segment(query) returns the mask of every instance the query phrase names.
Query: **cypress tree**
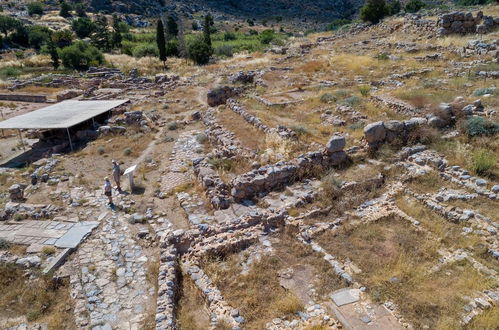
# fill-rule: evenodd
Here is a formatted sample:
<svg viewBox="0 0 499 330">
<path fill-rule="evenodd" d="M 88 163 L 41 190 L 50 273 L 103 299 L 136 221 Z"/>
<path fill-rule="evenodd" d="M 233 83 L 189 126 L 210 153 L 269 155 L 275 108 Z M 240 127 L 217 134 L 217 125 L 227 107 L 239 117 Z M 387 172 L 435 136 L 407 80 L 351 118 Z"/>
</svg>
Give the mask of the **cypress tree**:
<svg viewBox="0 0 499 330">
<path fill-rule="evenodd" d="M 159 52 L 159 59 L 165 63 L 167 58 L 166 51 L 166 44 L 164 32 L 164 27 L 161 19 L 159 19 L 157 23 L 156 39 Z"/>
<path fill-rule="evenodd" d="M 211 25 L 213 25 L 213 19 L 211 15 L 209 14 L 208 13 L 205 17 L 203 28 L 204 32 L 204 40 L 207 45 L 211 48 L 212 47 L 211 36 Z"/>
<path fill-rule="evenodd" d="M 58 52 L 54 42 L 53 41 L 51 37 L 50 36 L 48 43 L 48 48 L 51 58 L 54 69 L 58 69 L 58 68 L 60 64 Z"/>
</svg>

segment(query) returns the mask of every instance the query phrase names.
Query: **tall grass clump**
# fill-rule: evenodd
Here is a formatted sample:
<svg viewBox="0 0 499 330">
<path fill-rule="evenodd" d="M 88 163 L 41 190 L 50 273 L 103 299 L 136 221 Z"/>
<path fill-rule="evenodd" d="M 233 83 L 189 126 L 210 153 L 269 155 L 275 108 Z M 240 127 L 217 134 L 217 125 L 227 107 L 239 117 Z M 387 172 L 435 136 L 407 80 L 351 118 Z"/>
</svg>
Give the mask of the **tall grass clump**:
<svg viewBox="0 0 499 330">
<path fill-rule="evenodd" d="M 489 174 L 496 164 L 498 158 L 494 154 L 484 149 L 479 149 L 472 154 L 472 171 L 478 175 L 485 175 Z"/>
</svg>

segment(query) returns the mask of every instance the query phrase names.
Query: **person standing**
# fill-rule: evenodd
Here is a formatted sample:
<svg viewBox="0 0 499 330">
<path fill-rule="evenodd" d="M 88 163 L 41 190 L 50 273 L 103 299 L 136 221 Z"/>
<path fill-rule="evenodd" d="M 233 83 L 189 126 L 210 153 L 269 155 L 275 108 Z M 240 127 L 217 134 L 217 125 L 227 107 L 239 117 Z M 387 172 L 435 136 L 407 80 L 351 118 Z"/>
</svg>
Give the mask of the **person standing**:
<svg viewBox="0 0 499 330">
<path fill-rule="evenodd" d="M 113 205 L 112 194 L 112 186 L 110 181 L 108 177 L 106 177 L 104 181 L 105 181 L 104 186 L 104 193 L 108 198 L 108 205 L 112 206 Z"/>
<path fill-rule="evenodd" d="M 112 167 L 112 172 L 113 178 L 116 184 L 117 188 L 117 189 L 120 193 L 122 190 L 121 191 L 120 181 L 121 171 L 119 163 L 115 160 L 112 160 L 113 168 Z"/>
</svg>

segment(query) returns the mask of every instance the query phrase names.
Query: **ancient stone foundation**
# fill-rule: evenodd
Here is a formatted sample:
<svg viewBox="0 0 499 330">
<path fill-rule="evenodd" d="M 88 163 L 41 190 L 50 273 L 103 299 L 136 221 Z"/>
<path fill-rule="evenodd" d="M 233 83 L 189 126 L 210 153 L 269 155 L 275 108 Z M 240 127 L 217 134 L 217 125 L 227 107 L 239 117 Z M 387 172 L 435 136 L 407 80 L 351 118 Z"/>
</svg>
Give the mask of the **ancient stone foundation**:
<svg viewBox="0 0 499 330">
<path fill-rule="evenodd" d="M 472 12 L 463 13 L 465 12 L 454 12 L 439 16 L 438 25 L 440 28 L 438 31 L 438 35 L 443 36 L 451 34 L 486 33 L 493 31 L 499 24 L 499 18 L 494 18 L 490 16 L 484 16 L 480 10 L 474 17 Z"/>
</svg>

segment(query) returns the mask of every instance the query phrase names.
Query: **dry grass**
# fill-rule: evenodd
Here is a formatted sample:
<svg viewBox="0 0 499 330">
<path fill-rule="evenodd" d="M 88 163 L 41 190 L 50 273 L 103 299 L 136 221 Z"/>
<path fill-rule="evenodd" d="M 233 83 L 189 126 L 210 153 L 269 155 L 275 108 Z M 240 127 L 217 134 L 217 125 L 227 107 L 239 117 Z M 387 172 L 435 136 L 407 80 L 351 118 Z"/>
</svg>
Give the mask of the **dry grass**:
<svg viewBox="0 0 499 330">
<path fill-rule="evenodd" d="M 363 55 L 342 54 L 331 56 L 329 61 L 331 66 L 335 68 L 344 69 L 356 75 L 363 74 L 369 71 L 380 67 L 381 62 L 372 57 Z"/>
<path fill-rule="evenodd" d="M 415 230 L 404 221 L 391 216 L 375 223 L 350 228 L 346 228 L 334 235 L 326 234 L 320 237 L 319 243 L 329 252 L 343 259 L 349 258 L 363 271 L 355 276 L 369 287 L 371 297 L 376 301 L 392 300 L 397 304 L 401 313 L 417 328 L 428 326 L 438 328 L 445 328 L 451 324 L 455 326 L 464 305 L 463 296 L 491 287 L 492 282 L 475 271 L 473 267 L 465 261 L 448 265 L 439 271 L 430 275 L 426 271 L 437 262 L 439 256 L 437 252 L 440 244 L 423 232 Z"/>
<path fill-rule="evenodd" d="M 484 313 L 477 316 L 475 318 L 472 322 L 468 327 L 468 329 L 475 330 L 496 330 L 499 323 L 499 306 L 494 306 L 489 310 L 484 312 Z"/>
<path fill-rule="evenodd" d="M 57 282 L 50 277 L 38 277 L 32 280 L 28 280 L 24 275 L 24 271 L 16 266 L 10 265 L 0 265 L 0 317 L 15 317 L 24 315 L 31 322 L 47 323 L 50 329 L 75 329 L 73 318 L 71 311 L 71 300 L 69 290 L 67 283 Z"/>
<path fill-rule="evenodd" d="M 235 133 L 237 138 L 240 140 L 243 146 L 252 150 L 261 150 L 264 146 L 265 137 L 265 133 L 264 133 L 245 121 L 240 115 L 225 107 L 221 112 L 217 114 L 217 119 L 224 127 L 230 131 Z"/>
<path fill-rule="evenodd" d="M 140 74 L 147 75 L 153 75 L 164 71 L 164 67 L 162 62 L 158 58 L 150 57 L 143 57 L 138 59 L 127 55 L 121 55 L 105 54 L 105 59 L 110 65 L 119 69 L 124 72 L 129 72 L 132 68 L 137 68 Z"/>
<path fill-rule="evenodd" d="M 22 59 L 18 59 L 4 60 L 0 61 L 0 68 L 7 67 L 44 67 L 49 66 L 51 65 L 51 61 L 50 56 L 44 55 L 35 55 Z"/>
<path fill-rule="evenodd" d="M 331 267 L 321 256 L 297 241 L 293 236 L 294 232 L 290 231 L 279 235 L 279 241 L 273 245 L 274 253 L 270 255 L 263 255 L 259 261 L 253 262 L 249 271 L 245 276 L 241 274 L 241 260 L 245 252 L 220 259 L 207 260 L 203 268 L 221 291 L 226 300 L 230 305 L 240 309 L 241 315 L 245 317 L 247 321 L 245 329 L 263 329 L 265 324 L 274 318 L 296 313 L 303 308 L 303 304 L 294 293 L 285 289 L 279 284 L 278 275 L 279 271 L 284 269 L 307 266 L 312 268 L 315 276 L 310 279 L 322 299 L 326 299 L 327 294 L 344 285 L 334 273 Z"/>
<path fill-rule="evenodd" d="M 210 320 L 208 311 L 205 306 L 204 300 L 199 290 L 191 279 L 190 277 L 184 277 L 182 281 L 181 295 L 179 301 L 179 307 L 177 313 L 177 323 L 180 330 L 206 329 L 209 328 Z"/>
<path fill-rule="evenodd" d="M 435 235 L 445 247 L 454 249 L 455 248 L 472 248 L 482 243 L 482 240 L 477 235 L 462 235 L 462 231 L 463 225 L 451 223 L 439 215 L 427 208 L 422 204 L 414 199 L 400 196 L 396 200 L 397 206 L 403 211 L 410 216 L 421 222 L 424 227 Z"/>
</svg>

